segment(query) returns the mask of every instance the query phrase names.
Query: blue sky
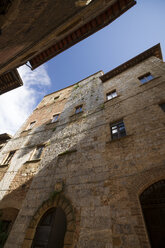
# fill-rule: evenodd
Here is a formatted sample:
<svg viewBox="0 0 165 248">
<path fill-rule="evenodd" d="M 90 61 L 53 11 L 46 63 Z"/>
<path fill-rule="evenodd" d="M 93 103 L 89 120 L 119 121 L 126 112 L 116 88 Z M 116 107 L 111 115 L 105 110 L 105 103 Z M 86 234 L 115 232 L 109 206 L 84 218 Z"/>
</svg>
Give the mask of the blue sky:
<svg viewBox="0 0 165 248">
<path fill-rule="evenodd" d="M 106 73 L 119 65 L 158 43 L 161 43 L 161 46 L 164 59 L 165 57 L 165 0 L 137 0 L 137 4 L 112 23 L 103 29 L 93 35 L 70 48 L 57 56 L 37 69 L 32 71 L 25 65 L 18 69 L 25 85 L 21 87 L 0 96 L 0 133 L 9 132 L 7 133 L 14 134 L 45 95 L 75 83 L 96 72 L 102 70 Z"/>
</svg>

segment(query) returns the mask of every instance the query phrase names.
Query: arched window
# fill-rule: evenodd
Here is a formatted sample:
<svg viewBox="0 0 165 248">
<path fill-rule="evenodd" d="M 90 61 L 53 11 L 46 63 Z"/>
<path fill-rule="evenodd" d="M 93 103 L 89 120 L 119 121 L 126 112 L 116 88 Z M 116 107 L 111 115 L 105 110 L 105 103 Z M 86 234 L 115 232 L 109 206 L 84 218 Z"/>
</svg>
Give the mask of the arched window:
<svg viewBox="0 0 165 248">
<path fill-rule="evenodd" d="M 165 180 L 162 180 L 152 185 L 143 192 L 140 197 L 140 200 L 147 229 L 151 245 L 152 248 L 164 248 L 165 246 Z"/>
<path fill-rule="evenodd" d="M 66 229 L 66 217 L 64 212 L 61 208 L 57 207 L 58 208 L 52 208 L 47 211 L 42 217 L 36 229 L 36 231 L 34 239 L 32 244 L 32 248 L 63 248 L 64 240 Z"/>
</svg>

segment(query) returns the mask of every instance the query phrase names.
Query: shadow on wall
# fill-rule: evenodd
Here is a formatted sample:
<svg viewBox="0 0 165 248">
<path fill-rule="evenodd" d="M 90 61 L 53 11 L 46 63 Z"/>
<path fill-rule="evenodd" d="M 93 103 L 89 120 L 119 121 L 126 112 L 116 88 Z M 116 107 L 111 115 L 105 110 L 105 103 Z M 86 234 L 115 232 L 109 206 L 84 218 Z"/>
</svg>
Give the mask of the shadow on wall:
<svg viewBox="0 0 165 248">
<path fill-rule="evenodd" d="M 74 205 L 75 216 L 79 216 L 81 211 L 79 203 L 77 201 L 77 197 L 81 197 L 78 192 L 74 189 L 74 185 L 79 184 L 80 180 L 84 178 L 84 181 L 88 174 L 88 182 L 94 180 L 95 174 L 95 167 L 99 166 L 96 162 L 97 158 L 93 158 L 93 152 L 99 153 L 100 147 L 99 135 L 102 136 L 104 120 L 103 118 L 96 118 L 102 114 L 103 108 L 103 91 L 101 94 L 99 102 L 97 96 L 101 92 L 97 91 L 97 87 L 88 92 L 88 103 L 91 109 L 86 112 L 79 113 L 65 118 L 71 111 L 73 109 L 82 102 L 82 96 L 84 99 L 84 91 L 82 95 L 81 92 L 82 88 L 80 87 L 73 90 L 71 95 L 67 102 L 61 115 L 61 121 L 48 125 L 44 124 L 37 128 L 38 132 L 28 136 L 25 149 L 21 149 L 18 158 L 27 155 L 31 151 L 39 144 L 44 143 L 46 144 L 41 161 L 28 161 L 21 166 L 10 186 L 8 192 L 3 198 L 0 203 L 0 209 L 4 208 L 7 206 L 15 207 L 21 210 L 11 231 L 8 241 L 9 244 L 13 242 L 13 236 L 19 231 L 19 245 L 23 243 L 24 235 L 29 224 L 39 207 L 42 206 L 43 202 L 49 199 L 54 192 L 59 191 L 58 186 L 62 184 L 63 186 L 60 194 L 65 194 L 67 198 L 71 200 Z M 75 217 L 75 222 L 77 221 L 76 237 L 78 236 L 79 228 L 78 221 Z M 75 97 L 73 102 L 73 95 L 77 94 L 79 96 L 77 101 Z M 28 247 L 30 247 L 34 236 L 32 236 Z M 68 244 L 69 245 L 73 245 L 73 241 L 71 239 Z M 21 224 L 21 230 L 19 230 L 18 224 Z M 77 243 L 77 237 L 74 242 Z M 91 194 L 88 190 L 87 194 Z M 71 194 L 73 194 L 72 200 Z"/>
</svg>

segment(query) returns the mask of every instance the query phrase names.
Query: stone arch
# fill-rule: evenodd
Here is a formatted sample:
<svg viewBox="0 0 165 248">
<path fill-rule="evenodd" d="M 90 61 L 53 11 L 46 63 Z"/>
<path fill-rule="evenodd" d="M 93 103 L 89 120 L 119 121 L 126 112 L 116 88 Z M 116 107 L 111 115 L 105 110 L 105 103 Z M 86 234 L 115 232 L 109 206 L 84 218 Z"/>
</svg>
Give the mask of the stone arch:
<svg viewBox="0 0 165 248">
<path fill-rule="evenodd" d="M 160 180 L 152 184 L 141 193 L 140 197 L 140 201 L 144 218 L 150 241 L 151 245 L 152 248 L 164 248 L 164 237 L 165 217 L 165 180 Z"/>
<path fill-rule="evenodd" d="M 45 213 L 44 214 L 40 220 L 39 224 L 37 226 L 35 234 L 32 245 L 32 248 L 34 247 L 38 247 L 42 246 L 49 247 L 63 248 L 63 244 L 66 231 L 66 226 L 67 222 L 66 220 L 66 216 L 63 210 L 59 207 L 54 207 L 52 208 L 51 208 Z"/>
<path fill-rule="evenodd" d="M 162 164 L 158 166 L 149 170 L 144 171 L 141 173 L 132 175 L 129 179 L 126 186 L 128 194 L 130 205 L 131 214 L 133 219 L 134 225 L 134 230 L 137 237 L 139 241 L 139 247 L 144 248 L 151 248 L 151 247 L 146 226 L 144 219 L 143 213 L 140 201 L 140 196 L 144 190 L 145 190 L 151 185 L 161 180 L 165 180 L 165 169 L 164 164 Z"/>
<path fill-rule="evenodd" d="M 79 222 L 74 210 L 69 200 L 65 198 L 66 197 L 62 194 L 55 194 L 55 195 L 43 203 L 39 208 L 35 214 L 30 222 L 26 232 L 25 238 L 23 244 L 22 248 L 31 248 L 32 243 L 34 238 L 37 226 L 38 225 L 40 220 L 45 213 L 50 209 L 55 207 L 56 208 L 61 208 L 64 212 L 66 216 L 67 223 L 66 227 L 66 231 L 64 241 L 64 247 L 71 248 L 73 248 L 77 240 L 77 231 L 78 227 L 77 226 L 78 222 Z"/>
</svg>

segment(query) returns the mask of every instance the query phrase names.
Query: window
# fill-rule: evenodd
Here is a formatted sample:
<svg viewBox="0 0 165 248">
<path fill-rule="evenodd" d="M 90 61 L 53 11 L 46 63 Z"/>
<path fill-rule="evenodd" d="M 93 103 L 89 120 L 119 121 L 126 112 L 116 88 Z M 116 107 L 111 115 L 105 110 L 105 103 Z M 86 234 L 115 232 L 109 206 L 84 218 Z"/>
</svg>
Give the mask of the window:
<svg viewBox="0 0 165 248">
<path fill-rule="evenodd" d="M 77 106 L 75 110 L 75 114 L 77 114 L 81 112 L 82 112 L 82 105 L 78 106 Z"/>
<path fill-rule="evenodd" d="M 107 100 L 111 100 L 113 98 L 117 97 L 117 93 L 116 90 L 113 91 L 106 94 L 106 98 Z"/>
<path fill-rule="evenodd" d="M 41 158 L 41 155 L 45 146 L 43 144 L 42 146 L 38 146 L 35 151 L 32 157 L 32 160 L 36 160 Z"/>
<path fill-rule="evenodd" d="M 37 121 L 34 121 L 30 123 L 28 129 L 32 129 L 34 125 L 36 122 Z"/>
<path fill-rule="evenodd" d="M 3 164 L 9 164 L 9 163 L 13 157 L 15 153 L 15 151 L 11 151 L 5 160 L 4 160 Z"/>
<path fill-rule="evenodd" d="M 57 115 L 53 115 L 52 122 L 51 120 L 52 123 L 57 121 L 59 117 L 59 114 L 55 114 Z"/>
<path fill-rule="evenodd" d="M 124 123 L 125 122 L 121 121 L 110 125 L 111 130 L 111 134 L 112 140 L 118 139 L 124 136 L 126 136 L 126 130 L 124 124 Z"/>
<path fill-rule="evenodd" d="M 55 102 L 59 97 L 60 96 L 55 96 L 57 97 L 54 97 Z"/>
<path fill-rule="evenodd" d="M 165 112 L 165 103 L 161 103 L 163 104 L 159 104 L 159 105 L 164 112 Z"/>
<path fill-rule="evenodd" d="M 149 73 L 146 74 L 138 78 L 141 82 L 143 84 L 153 79 L 154 77 Z"/>
</svg>

